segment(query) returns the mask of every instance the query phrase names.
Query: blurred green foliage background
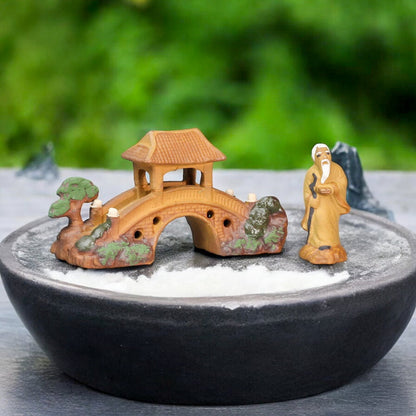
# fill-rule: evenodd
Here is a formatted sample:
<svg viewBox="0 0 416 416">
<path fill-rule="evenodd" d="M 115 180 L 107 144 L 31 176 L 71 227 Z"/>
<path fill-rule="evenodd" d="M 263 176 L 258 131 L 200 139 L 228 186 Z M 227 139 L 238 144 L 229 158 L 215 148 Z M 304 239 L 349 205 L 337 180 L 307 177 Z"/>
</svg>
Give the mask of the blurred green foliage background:
<svg viewBox="0 0 416 416">
<path fill-rule="evenodd" d="M 0 8 L 0 166 L 20 166 L 50 140 L 55 145 L 57 162 L 61 165 L 83 167 L 130 168 L 130 163 L 121 159 L 120 153 L 137 142 L 150 129 L 164 130 L 197 127 L 229 157 L 222 167 L 278 169 L 303 168 L 310 166 L 310 149 L 314 143 L 322 141 L 332 147 L 338 139 L 356 146 L 366 169 L 416 169 L 416 1 L 306 0 L 227 0 L 223 1 L 191 0 L 1 0 Z"/>
</svg>

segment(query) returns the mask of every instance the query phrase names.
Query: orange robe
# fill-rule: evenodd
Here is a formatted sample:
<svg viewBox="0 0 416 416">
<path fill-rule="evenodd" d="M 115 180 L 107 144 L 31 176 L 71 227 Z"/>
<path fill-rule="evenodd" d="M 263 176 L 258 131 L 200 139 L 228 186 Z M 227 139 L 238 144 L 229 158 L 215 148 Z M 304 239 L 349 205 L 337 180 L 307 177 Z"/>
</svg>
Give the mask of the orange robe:
<svg viewBox="0 0 416 416">
<path fill-rule="evenodd" d="M 308 170 L 305 177 L 304 186 L 305 215 L 302 221 L 302 226 L 308 233 L 307 244 L 321 250 L 338 246 L 341 246 L 339 235 L 339 219 L 340 215 L 348 213 L 351 209 L 346 200 L 347 179 L 345 174 L 341 167 L 332 161 L 330 174 L 324 184 L 321 184 L 321 174 L 315 164 Z M 321 194 L 316 191 L 318 186 L 326 187 L 332 189 L 331 194 Z"/>
</svg>

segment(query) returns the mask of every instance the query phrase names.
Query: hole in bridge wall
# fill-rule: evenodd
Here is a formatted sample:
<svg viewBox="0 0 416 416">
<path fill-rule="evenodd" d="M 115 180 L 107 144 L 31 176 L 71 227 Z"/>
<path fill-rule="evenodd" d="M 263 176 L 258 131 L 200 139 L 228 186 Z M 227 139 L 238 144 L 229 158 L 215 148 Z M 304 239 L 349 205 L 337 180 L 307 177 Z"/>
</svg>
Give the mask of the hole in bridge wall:
<svg viewBox="0 0 416 416">
<path fill-rule="evenodd" d="M 224 227 L 228 227 L 227 228 L 231 226 L 231 220 L 227 218 L 228 219 L 225 219 L 223 223 Z"/>
<path fill-rule="evenodd" d="M 154 217 L 153 220 L 153 224 L 156 225 L 160 222 L 160 217 Z"/>
<path fill-rule="evenodd" d="M 140 230 L 136 230 L 134 234 L 134 238 L 136 239 L 140 239 L 142 236 L 143 235 L 141 231 Z"/>
<path fill-rule="evenodd" d="M 212 218 L 214 215 L 214 211 L 212 210 L 208 210 L 206 216 L 207 214 L 207 218 Z"/>
</svg>

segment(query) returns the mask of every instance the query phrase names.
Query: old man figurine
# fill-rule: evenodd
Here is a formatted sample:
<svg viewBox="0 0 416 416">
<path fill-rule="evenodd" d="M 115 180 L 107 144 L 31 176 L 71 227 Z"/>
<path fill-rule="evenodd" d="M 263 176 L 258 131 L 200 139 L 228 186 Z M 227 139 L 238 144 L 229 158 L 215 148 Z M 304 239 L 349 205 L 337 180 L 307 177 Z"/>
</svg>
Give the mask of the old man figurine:
<svg viewBox="0 0 416 416">
<path fill-rule="evenodd" d="M 345 173 L 339 165 L 332 161 L 331 153 L 327 145 L 320 143 L 314 146 L 312 150 L 312 157 L 314 164 L 306 173 L 304 184 L 305 215 L 302 221 L 302 226 L 308 233 L 307 242 L 299 252 L 300 257 L 314 264 L 333 264 L 347 260 L 347 254 L 340 241 L 339 234 L 339 216 L 347 213 L 351 210 L 346 200 L 347 179 Z"/>
</svg>

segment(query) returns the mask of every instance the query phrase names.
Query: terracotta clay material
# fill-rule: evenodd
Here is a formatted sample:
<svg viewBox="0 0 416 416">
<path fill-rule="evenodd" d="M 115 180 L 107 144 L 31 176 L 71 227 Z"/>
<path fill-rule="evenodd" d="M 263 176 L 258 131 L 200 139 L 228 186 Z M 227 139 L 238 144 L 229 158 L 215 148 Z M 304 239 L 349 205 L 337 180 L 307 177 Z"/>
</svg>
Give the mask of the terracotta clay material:
<svg viewBox="0 0 416 416">
<path fill-rule="evenodd" d="M 90 218 L 84 222 L 80 221 L 79 211 L 83 202 L 89 202 L 97 198 L 98 190 L 90 181 L 82 178 L 68 178 L 57 191 L 61 199 L 51 206 L 50 217 L 69 216 L 70 223 L 59 235 L 51 250 L 57 258 L 85 268 L 110 268 L 149 264 L 153 263 L 158 239 L 165 226 L 177 218 L 185 216 L 191 228 L 195 247 L 220 256 L 247 255 L 281 252 L 287 235 L 287 217 L 277 198 L 269 196 L 254 202 L 243 202 L 230 193 L 213 188 L 213 162 L 225 160 L 225 156 L 206 139 L 199 129 L 168 131 L 150 131 L 135 145 L 124 152 L 122 157 L 133 162 L 134 178 L 134 187 L 118 195 L 103 205 L 95 201 L 90 210 Z M 182 181 L 165 181 L 165 174 L 177 170 L 183 170 Z M 71 187 L 71 192 L 61 193 Z M 57 203 L 59 210 L 52 209 Z"/>
<path fill-rule="evenodd" d="M 347 180 L 345 173 L 340 166 L 332 161 L 330 149 L 324 144 L 316 144 L 311 152 L 314 164 L 306 173 L 303 190 L 305 206 L 305 214 L 301 224 L 308 233 L 307 242 L 299 252 L 300 257 L 314 264 L 332 264 L 347 261 L 347 254 L 340 241 L 339 234 L 339 220 L 340 216 L 349 212 L 350 208 L 346 200 Z"/>
</svg>

